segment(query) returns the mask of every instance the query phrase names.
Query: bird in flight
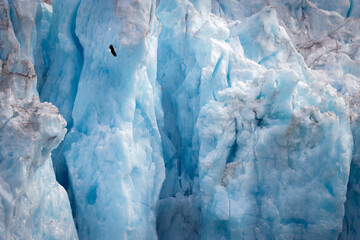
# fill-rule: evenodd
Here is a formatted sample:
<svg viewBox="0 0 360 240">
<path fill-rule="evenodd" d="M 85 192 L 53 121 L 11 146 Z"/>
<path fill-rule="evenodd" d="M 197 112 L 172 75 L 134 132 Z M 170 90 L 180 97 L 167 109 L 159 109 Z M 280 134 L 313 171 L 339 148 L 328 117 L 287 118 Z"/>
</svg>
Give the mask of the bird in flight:
<svg viewBox="0 0 360 240">
<path fill-rule="evenodd" d="M 117 55 L 115 49 L 112 44 L 109 46 L 109 53 L 110 51 L 113 55 L 114 56 L 116 57 Z"/>
</svg>

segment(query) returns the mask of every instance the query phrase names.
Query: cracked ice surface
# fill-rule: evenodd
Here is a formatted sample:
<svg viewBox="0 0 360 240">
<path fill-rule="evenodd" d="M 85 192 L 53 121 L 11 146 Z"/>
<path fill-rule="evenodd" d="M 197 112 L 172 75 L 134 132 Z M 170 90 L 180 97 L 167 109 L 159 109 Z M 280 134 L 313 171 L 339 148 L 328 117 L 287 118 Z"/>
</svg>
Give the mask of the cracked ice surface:
<svg viewBox="0 0 360 240">
<path fill-rule="evenodd" d="M 300 43 L 304 44 L 321 33 L 325 36 L 330 28 L 336 29 L 349 21 L 348 29 L 358 26 L 355 19 L 346 20 L 336 13 L 328 13 L 305 1 L 254 1 L 250 3 L 231 1 L 212 1 L 212 11 L 219 16 L 208 14 L 209 6 L 205 1 L 192 3 L 187 1 L 164 1 L 159 4 L 157 15 L 162 25 L 158 49 L 158 80 L 163 87 L 165 134 L 170 141 L 164 141 L 167 175 L 160 198 L 160 208 L 158 218 L 158 231 L 160 238 L 166 239 L 174 233 L 180 239 L 201 237 L 205 239 L 270 239 L 316 238 L 336 239 L 341 231 L 353 143 L 349 119 L 349 102 L 341 97 L 333 86 L 327 84 L 340 81 L 336 78 L 330 78 L 327 71 L 313 70 L 308 67 L 309 56 L 296 47 Z M 329 18 L 333 21 L 305 32 L 298 31 L 319 19 L 327 23 Z M 352 52 L 357 49 L 356 42 L 348 45 L 343 51 Z M 300 32 L 300 37 L 291 33 Z M 355 57 L 353 65 L 358 66 Z M 171 125 L 175 120 L 178 126 Z"/>
<path fill-rule="evenodd" d="M 77 232 L 80 239 L 346 239 L 357 239 L 360 225 L 358 204 L 359 194 L 359 105 L 358 94 L 360 73 L 359 40 L 360 27 L 359 0 L 326 1 L 320 0 L 259 0 L 249 1 L 227 0 L 103 0 L 66 0 L 48 1 L 0 0 L 1 5 L 1 73 L 0 86 L 2 133 L 0 138 L 2 173 L 1 200 L 5 202 L 0 228 L 10 237 L 23 235 L 26 239 L 39 238 L 75 239 Z M 51 153 L 57 180 L 67 190 L 77 228 L 76 234 L 65 191 L 55 182 L 49 152 L 60 143 L 59 147 Z M 57 106 L 64 120 L 50 103 L 39 103 L 38 97 Z M 110 44 L 114 46 L 117 57 L 108 52 Z M 65 140 L 61 143 L 65 133 L 65 119 L 67 123 Z"/>
<path fill-rule="evenodd" d="M 69 191 L 73 202 L 74 214 L 78 228 L 79 237 L 83 239 L 144 239 L 149 237 L 156 239 L 155 212 L 158 196 L 164 176 L 164 170 L 160 139 L 156 115 L 162 115 L 159 94 L 159 87 L 156 82 L 156 55 L 158 24 L 154 15 L 155 1 L 87 1 L 53 1 L 54 16 L 50 32 L 54 33 L 49 40 L 55 47 L 51 49 L 55 57 L 50 59 L 48 78 L 41 87 L 40 96 L 45 100 L 55 102 L 69 123 L 69 132 L 63 144 L 54 156 L 54 162 L 61 168 L 58 172 L 59 180 L 66 184 L 67 170 L 69 174 Z M 107 52 L 110 44 L 116 49 L 117 57 Z M 59 63 L 65 68 L 58 68 Z"/>
<path fill-rule="evenodd" d="M 65 190 L 56 181 L 50 154 L 53 149 L 57 147 L 63 139 L 66 132 L 65 128 L 66 122 L 55 106 L 49 103 L 40 103 L 36 89 L 36 76 L 33 64 L 34 50 L 36 39 L 32 39 L 36 31 L 35 16 L 37 12 L 37 1 L 0 1 L 1 23 L 0 35 L 1 49 L 0 53 L 1 57 L 0 99 L 0 239 L 77 239 L 77 235 L 68 198 Z"/>
</svg>

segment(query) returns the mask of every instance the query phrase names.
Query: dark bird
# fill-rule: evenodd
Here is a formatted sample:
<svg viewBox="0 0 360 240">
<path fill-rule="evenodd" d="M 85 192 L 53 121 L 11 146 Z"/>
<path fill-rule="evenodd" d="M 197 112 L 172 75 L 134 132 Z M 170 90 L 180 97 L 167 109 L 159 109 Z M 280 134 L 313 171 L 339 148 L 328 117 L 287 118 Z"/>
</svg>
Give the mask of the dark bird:
<svg viewBox="0 0 360 240">
<path fill-rule="evenodd" d="M 114 45 L 110 45 L 109 48 L 109 50 L 113 55 L 114 56 L 116 57 L 117 55 L 113 46 Z"/>
</svg>

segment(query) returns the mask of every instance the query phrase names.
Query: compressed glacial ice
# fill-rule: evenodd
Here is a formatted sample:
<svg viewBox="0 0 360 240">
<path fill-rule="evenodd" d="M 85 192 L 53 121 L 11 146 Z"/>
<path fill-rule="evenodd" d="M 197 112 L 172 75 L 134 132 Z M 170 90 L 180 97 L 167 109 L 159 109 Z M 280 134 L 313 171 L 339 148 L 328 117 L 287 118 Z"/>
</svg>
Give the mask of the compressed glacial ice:
<svg viewBox="0 0 360 240">
<path fill-rule="evenodd" d="M 352 147 L 352 140 L 347 107 L 343 100 L 336 95 L 336 90 L 326 85 L 315 84 L 316 78 L 326 78 L 326 74 L 320 75 L 310 70 L 291 42 L 284 28 L 280 26 L 275 9 L 269 8 L 242 22 L 233 22 L 229 24 L 218 17 L 207 13 L 206 4 L 194 4 L 184 1 L 164 1 L 158 6 L 157 15 L 162 25 L 158 48 L 158 80 L 163 87 L 163 98 L 165 134 L 172 142 L 164 141 L 166 151 L 167 176 L 160 199 L 160 208 L 158 218 L 158 232 L 160 237 L 165 239 L 173 233 L 184 234 L 179 239 L 199 236 L 203 238 L 248 239 L 277 237 L 281 239 L 292 239 L 300 235 L 306 238 L 318 238 L 322 236 L 335 239 L 342 230 L 342 220 Z M 318 169 L 310 164 L 323 155 L 324 163 L 318 162 L 316 166 L 329 165 L 320 175 L 316 172 L 307 172 L 301 169 Z M 255 7 L 249 10 L 243 8 L 243 15 L 238 19 L 244 19 L 257 12 Z M 321 218 L 316 203 L 328 205 Z M 340 150 L 327 156 L 329 146 Z M 333 132 L 330 140 L 323 131 Z M 300 149 L 309 148 L 307 156 Z M 299 214 L 303 208 L 308 208 L 308 212 Z M 306 202 L 315 202 L 311 207 L 306 206 Z M 184 213 L 178 211 L 180 204 Z M 238 6 L 234 12 L 240 14 Z M 171 125 L 175 120 L 178 126 Z M 224 14 L 224 9 L 217 9 Z M 202 200 L 198 203 L 199 194 Z M 261 9 L 261 1 L 257 7 Z M 231 11 L 228 16 L 234 16 Z M 334 201 L 328 201 L 335 196 Z"/>
<path fill-rule="evenodd" d="M 66 123 L 56 107 L 49 103 L 40 103 L 36 89 L 36 76 L 33 64 L 36 46 L 37 27 L 35 23 L 38 9 L 36 1 L 0 1 L 1 18 L 0 41 L 2 46 L 0 52 L 1 59 L 0 99 L 0 239 L 77 239 L 77 234 L 71 211 L 69 200 L 65 190 L 56 181 L 50 155 L 52 150 L 57 147 L 63 139 L 66 132 L 65 127 Z"/>
<path fill-rule="evenodd" d="M 51 103 L 40 103 L 38 98 L 34 96 L 30 102 L 20 98 L 15 98 L 11 88 L 1 89 L 0 96 L 1 103 L 0 112 L 1 125 L 0 144 L 1 153 L 0 172 L 0 195 L 1 199 L 0 210 L 1 221 L 0 226 L 0 239 L 78 239 L 66 191 L 56 182 L 51 160 L 50 153 L 62 140 L 65 134 L 65 121 L 56 108 Z"/>
<path fill-rule="evenodd" d="M 358 131 L 358 95 L 357 91 L 359 82 L 359 49 L 360 43 L 358 38 L 360 23 L 357 9 L 360 1 L 295 1 L 291 4 L 287 1 L 269 1 L 270 5 L 276 7 L 279 22 L 285 29 L 297 51 L 303 56 L 307 66 L 313 69 L 312 74 L 318 79 L 333 86 L 343 97 L 350 109 L 350 120 L 352 132 L 354 140 L 354 151 L 352 157 L 352 161 L 349 182 L 347 189 L 347 200 L 345 204 L 346 211 L 343 223 L 343 230 L 339 237 L 342 239 L 354 239 L 358 238 L 358 208 L 356 203 L 359 198 L 358 183 L 359 174 L 357 169 L 358 161 L 358 145 L 357 141 Z M 254 1 L 251 8 L 246 6 L 243 2 L 232 2 L 226 5 L 224 1 L 220 0 L 213 10 L 217 15 L 222 14 L 227 18 L 234 19 L 243 19 L 257 11 L 256 9 L 261 8 L 261 3 Z M 349 18 L 342 17 L 338 13 L 344 16 Z M 349 6 L 347 11 L 345 6 Z"/>
<path fill-rule="evenodd" d="M 42 54 L 39 54 L 37 59 L 40 67 L 37 68 L 38 82 L 38 89 L 41 100 L 51 102 L 58 107 L 60 112 L 67 122 L 67 126 L 68 132 L 72 127 L 73 123 L 72 116 L 72 111 L 73 107 L 83 62 L 83 57 L 82 48 L 75 33 L 75 19 L 77 10 L 79 5 L 79 1 L 55 1 L 51 7 L 57 11 L 51 15 L 51 22 L 50 26 L 47 30 L 49 34 L 44 36 L 39 48 Z M 52 157 L 57 180 L 66 188 L 69 186 L 68 171 L 65 159 L 63 153 L 63 142 L 52 154 Z M 46 23 L 47 18 L 43 17 L 42 21 Z M 62 66 L 60 69 L 58 66 Z"/>
<path fill-rule="evenodd" d="M 95 239 L 359 239 L 360 217 L 359 149 L 360 9 L 360 0 L 257 0 L 249 1 L 227 0 L 57 0 L 51 1 L 29 0 L 0 0 L 2 10 L 0 36 L 1 45 L 0 116 L 1 184 L 0 229 L 0 237 L 28 239 Z M 108 48 L 113 45 L 116 56 Z"/>
<path fill-rule="evenodd" d="M 336 90 L 329 86 L 312 83 L 311 74 L 291 44 L 284 30 L 279 26 L 274 9 L 266 8 L 232 29 L 233 36 L 239 36 L 246 57 L 238 62 L 248 63 L 246 67 L 241 64 L 231 64 L 233 72 L 247 71 L 251 78 L 245 81 L 230 73 L 231 87 L 220 92 L 218 97 L 210 102 L 201 109 L 197 125 L 200 137 L 199 175 L 203 201 L 204 222 L 202 235 L 205 239 L 210 237 L 230 239 L 270 239 L 276 236 L 277 239 L 295 239 L 299 237 L 306 239 L 336 239 L 342 229 L 342 220 L 352 146 L 352 138 L 347 110 L 344 100 L 336 96 Z M 230 44 L 238 39 L 229 39 Z"/>
<path fill-rule="evenodd" d="M 40 88 L 40 95 L 42 100 L 54 102 L 68 122 L 69 132 L 63 144 L 54 155 L 54 164 L 60 168 L 57 172 L 58 180 L 66 184 L 69 176 L 69 193 L 73 202 L 73 209 L 80 239 L 137 239 L 156 238 L 155 213 L 158 196 L 164 177 L 164 167 L 156 115 L 162 115 L 159 93 L 159 87 L 156 81 L 156 55 L 158 24 L 154 15 L 155 1 L 114 1 L 55 1 L 53 5 L 53 15 L 49 38 L 51 55 L 46 80 Z M 117 56 L 113 56 L 108 50 L 110 45 L 114 46 Z"/>
</svg>

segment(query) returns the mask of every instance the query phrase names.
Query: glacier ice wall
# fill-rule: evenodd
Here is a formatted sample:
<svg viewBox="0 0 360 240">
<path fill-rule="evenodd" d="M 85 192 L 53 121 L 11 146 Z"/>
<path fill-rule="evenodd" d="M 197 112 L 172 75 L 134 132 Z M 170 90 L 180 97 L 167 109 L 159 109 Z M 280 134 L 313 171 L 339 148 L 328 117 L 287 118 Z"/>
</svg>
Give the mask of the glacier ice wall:
<svg viewBox="0 0 360 240">
<path fill-rule="evenodd" d="M 57 146 L 65 135 L 65 121 L 54 106 L 49 103 L 40 103 L 38 98 L 34 97 L 30 102 L 20 98 L 15 98 L 11 88 L 5 88 L 0 91 L 1 109 L 1 133 L 0 138 L 1 160 L 0 166 L 1 176 L 1 199 L 0 212 L 1 220 L 0 231 L 1 239 L 77 239 L 77 235 L 71 212 L 69 201 L 66 192 L 56 181 L 50 155 L 51 150 Z"/>
<path fill-rule="evenodd" d="M 187 1 L 161 1 L 156 14 L 161 24 L 161 32 L 158 39 L 158 49 L 157 80 L 162 87 L 162 105 L 164 113 L 164 125 L 162 133 L 163 146 L 166 169 L 166 178 L 160 196 L 157 223 L 157 228 L 160 239 L 198 239 L 201 235 L 202 222 L 201 205 L 201 199 L 199 194 L 198 175 L 197 170 L 199 145 L 195 125 L 199 110 L 201 93 L 199 87 L 201 79 L 201 65 L 197 60 L 197 56 L 202 49 L 197 49 L 202 40 L 197 40 L 192 34 L 202 25 L 203 17 L 198 14 L 196 8 Z M 196 22 L 198 16 L 200 22 Z"/>
<path fill-rule="evenodd" d="M 352 142 L 347 108 L 343 99 L 337 97 L 336 90 L 320 83 L 311 83 L 316 81 L 292 45 L 286 33 L 278 24 L 275 11 L 271 8 L 266 8 L 240 24 L 231 31 L 234 37 L 230 42 L 239 40 L 244 50 L 244 58 L 235 64 L 231 64 L 230 82 L 234 85 L 220 93 L 218 98 L 211 101 L 201 110 L 198 123 L 201 144 L 199 161 L 200 188 L 203 193 L 204 222 L 203 237 L 255 239 L 269 239 L 275 236 L 279 239 L 295 239 L 300 237 L 306 239 L 335 239 L 341 231 L 347 181 L 351 156 Z M 242 71 L 247 71 L 247 76 L 241 76 Z M 242 62 L 248 62 L 248 66 L 242 66 Z M 252 65 L 250 60 L 257 62 Z"/>
<path fill-rule="evenodd" d="M 162 114 L 158 86 L 156 80 L 156 58 L 158 23 L 154 15 L 155 1 L 87 1 L 58 1 L 53 4 L 54 11 L 49 40 L 53 48 L 46 80 L 41 87 L 41 98 L 55 103 L 68 122 L 69 133 L 55 157 L 55 162 L 62 168 L 58 172 L 63 183 L 69 172 L 69 192 L 73 200 L 74 214 L 78 228 L 79 237 L 83 239 L 135 239 L 156 238 L 155 219 L 155 210 L 159 193 L 164 177 L 164 170 L 159 130 L 156 116 Z M 117 56 L 113 56 L 108 50 L 110 45 L 114 46 Z"/>
<path fill-rule="evenodd" d="M 41 238 L 74 239 L 105 239 L 357 239 L 359 224 L 359 147 L 358 94 L 360 73 L 359 0 L 326 1 L 320 0 L 257 0 L 251 1 L 225 0 L 104 0 L 56 0 L 50 5 L 36 0 L 0 2 L 5 26 L 0 31 L 2 64 L 0 84 L 1 114 L 4 124 L 0 138 L 2 172 L 1 199 L 6 201 L 0 227 L 7 237 L 32 239 Z M 76 225 L 76 233 L 65 191 L 55 182 L 54 167 L 56 179 L 67 191 Z M 108 52 L 110 44 L 114 46 L 117 57 Z M 51 102 L 58 108 L 63 118 L 50 103 L 39 103 L 38 94 L 42 102 Z M 59 145 L 52 153 L 53 167 L 49 160 L 50 152 Z"/>
<path fill-rule="evenodd" d="M 259 1 L 244 4 L 244 2 L 226 1 L 218 0 L 220 1 L 213 1 L 213 12 L 226 18 L 235 19 L 243 19 L 253 14 L 265 5 L 270 5 L 276 7 L 279 22 L 285 29 L 296 49 L 304 58 L 305 62 L 311 69 L 317 81 L 322 81 L 331 85 L 343 96 L 346 103 L 350 109 L 350 121 L 355 145 L 354 153 L 352 157 L 351 171 L 347 193 L 346 212 L 343 224 L 343 230 L 340 239 L 356 239 L 358 236 L 357 232 L 358 226 L 358 209 L 357 205 L 358 193 L 358 183 L 359 174 L 357 169 L 358 161 L 358 145 L 357 141 L 358 135 L 358 99 L 357 88 L 360 75 L 358 70 L 360 65 L 359 58 L 359 42 L 358 38 L 359 30 L 358 10 L 354 11 L 359 5 L 359 1 L 269 1 L 265 2 Z M 349 18 L 344 18 L 336 13 L 338 13 Z M 330 12 L 322 10 L 330 10 Z"/>
<path fill-rule="evenodd" d="M 42 52 L 45 53 L 37 58 L 41 66 L 37 69 L 37 73 L 39 80 L 38 85 L 38 89 L 41 100 L 51 102 L 56 105 L 67 122 L 67 129 L 69 130 L 73 127 L 72 111 L 76 95 L 80 75 L 83 63 L 83 49 L 75 33 L 75 27 L 76 15 L 79 5 L 79 1 L 55 1 L 52 6 L 55 11 L 51 18 L 46 20 L 51 21 L 51 26 L 48 30 L 49 34 L 45 36 L 41 45 Z M 69 186 L 68 177 L 68 171 L 64 155 L 63 142 L 53 153 L 52 157 L 56 173 L 57 179 L 66 189 Z"/>
<path fill-rule="evenodd" d="M 55 106 L 49 103 L 40 103 L 36 87 L 37 78 L 33 66 L 38 33 L 41 31 L 36 22 L 40 9 L 36 7 L 42 3 L 34 1 L 0 1 L 0 39 L 1 45 L 0 54 L 1 58 L 0 99 L 0 217 L 0 239 L 77 239 L 77 234 L 71 212 L 69 201 L 65 190 L 56 182 L 50 154 L 53 149 L 57 147 L 63 139 L 66 132 L 65 127 L 66 123 Z"/>
<path fill-rule="evenodd" d="M 343 100 L 337 96 L 336 90 L 315 80 L 327 76 L 312 72 L 294 47 L 284 29 L 280 27 L 275 10 L 270 8 L 242 22 L 227 22 L 209 13 L 208 2 L 162 1 L 156 11 L 162 26 L 158 49 L 158 80 L 163 87 L 164 128 L 165 136 L 163 142 L 167 175 L 162 191 L 158 216 L 158 231 L 160 238 L 167 239 L 173 232 L 182 239 L 201 235 L 204 239 L 269 238 L 277 236 L 282 240 L 302 236 L 309 238 L 336 238 L 341 231 L 352 144 L 347 106 Z M 303 169 L 316 169 L 321 165 L 330 165 L 321 172 L 308 172 Z M 256 12 L 249 13 L 244 6 L 242 20 Z M 253 2 L 260 9 L 265 6 L 264 2 Z M 324 213 L 319 218 L 318 206 L 325 205 L 320 211 Z M 325 155 L 332 147 L 340 150 Z M 310 166 L 315 159 L 324 159 L 315 161 L 318 167 Z M 300 149 L 308 149 L 306 155 Z M 239 6 L 234 12 L 240 14 Z M 331 137 L 325 134 L 330 129 Z M 198 200 L 201 195 L 200 211 Z M 217 11 L 224 13 L 224 8 Z M 226 3 L 217 5 L 223 7 Z M 318 187 L 312 189 L 313 184 Z"/>
</svg>

